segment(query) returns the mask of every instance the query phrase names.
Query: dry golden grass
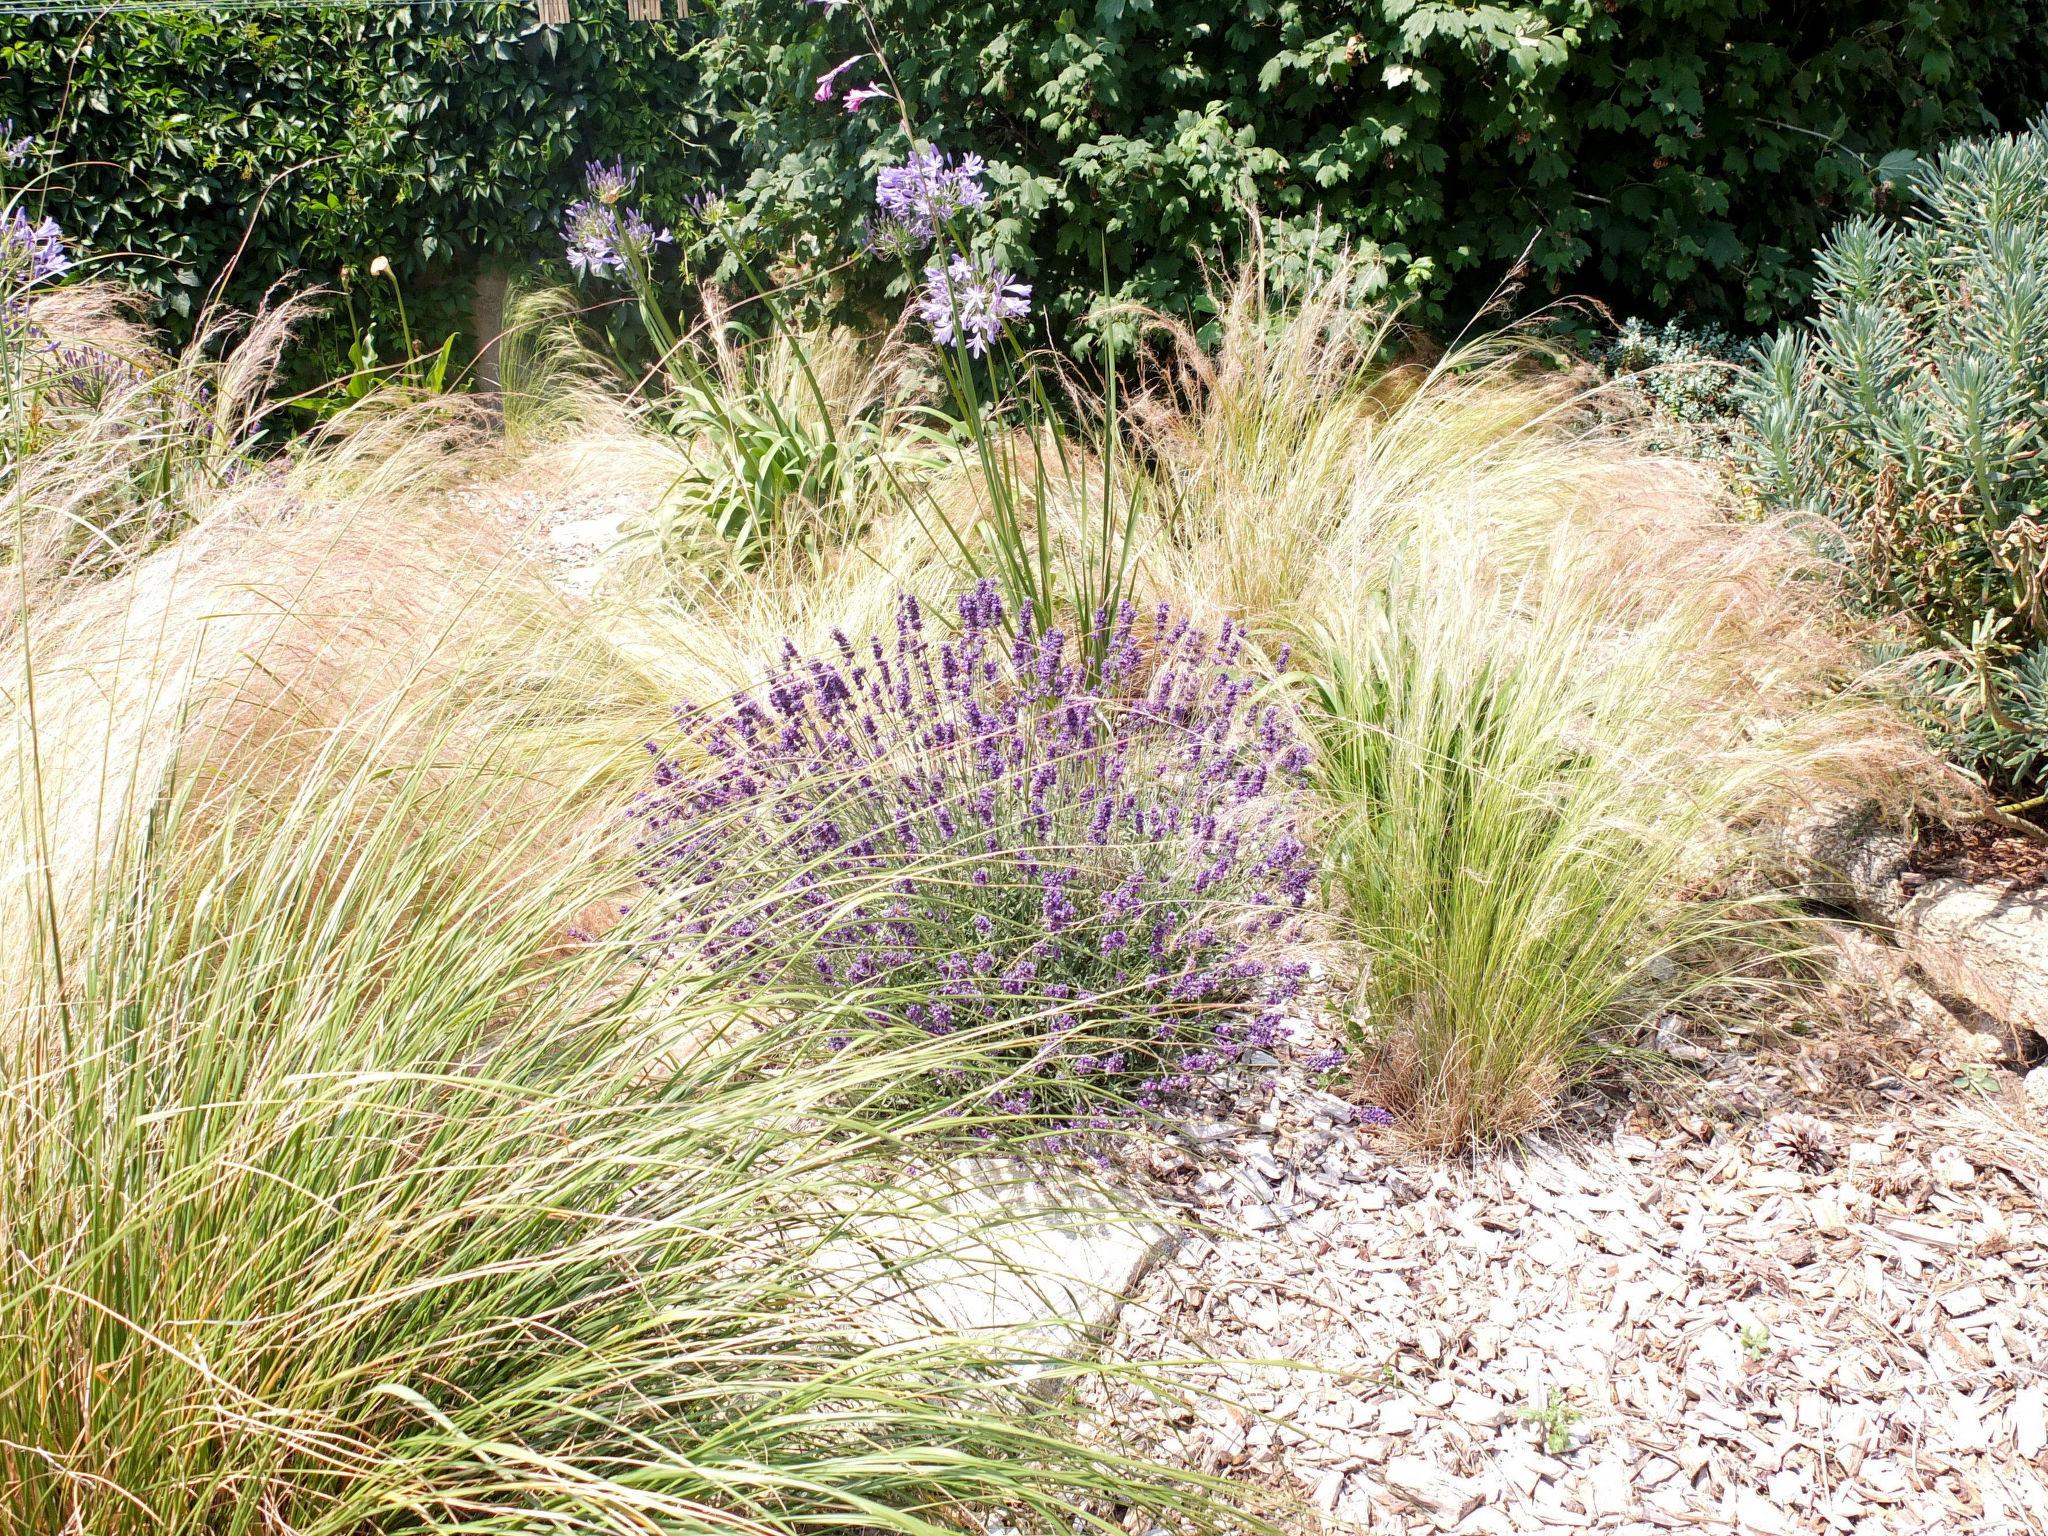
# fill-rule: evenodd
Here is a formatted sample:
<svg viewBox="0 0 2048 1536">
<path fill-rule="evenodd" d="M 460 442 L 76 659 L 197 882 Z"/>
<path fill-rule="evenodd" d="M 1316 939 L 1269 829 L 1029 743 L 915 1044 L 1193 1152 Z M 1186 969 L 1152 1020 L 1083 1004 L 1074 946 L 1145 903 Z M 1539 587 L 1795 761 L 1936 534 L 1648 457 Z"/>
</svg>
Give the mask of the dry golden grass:
<svg viewBox="0 0 2048 1536">
<path fill-rule="evenodd" d="M 549 718 L 519 779 L 504 784 L 509 827 L 523 799 L 617 799 L 641 764 L 633 748 L 667 711 L 671 686 L 614 645 L 519 550 L 521 530 L 492 511 L 489 478 L 507 471 L 505 449 L 484 439 L 472 408 L 427 406 L 360 419 L 353 433 L 334 432 L 289 475 L 214 504 L 205 521 L 101 581 L 46 587 L 0 647 L 0 704 L 11 716 L 13 750 L 0 759 L 0 791 L 19 812 L 0 832 L 0 863 L 15 896 L 42 887 L 59 914 L 73 911 L 176 773 L 214 775 L 290 796 L 302 763 L 352 750 L 398 763 L 433 740 L 437 751 L 464 748 L 468 733 Z M 31 936 L 14 923 L 0 939 L 0 977 L 20 961 Z M 463 700 L 459 731 L 443 717 L 455 698 Z"/>
<path fill-rule="evenodd" d="M 1543 1121 L 1600 1046 L 1755 960 L 1774 914 L 1725 899 L 1757 885 L 1743 828 L 1843 790 L 1903 803 L 1936 792 L 1943 778 L 1917 737 L 1881 700 L 1830 571 L 1792 528 L 1743 516 L 1712 469 L 1649 450 L 1530 334 L 1508 331 L 1390 364 L 1406 345 L 1389 316 L 1355 303 L 1357 272 L 1343 268 L 1278 304 L 1257 269 L 1219 296 L 1221 346 L 1210 356 L 1169 325 L 1170 356 L 1130 414 L 1156 465 L 1163 529 L 1145 553 L 1150 577 L 1174 601 L 1293 645 L 1320 738 L 1332 817 L 1331 893 L 1366 954 L 1359 1025 L 1375 1090 L 1405 1106 L 1412 1135 L 1441 1146 L 1511 1135 Z"/>
<path fill-rule="evenodd" d="M 209 505 L 234 498 L 234 481 L 247 467 L 245 451 L 277 408 L 270 395 L 280 360 L 295 331 L 318 302 L 313 294 L 279 301 L 252 318 L 223 310 L 210 311 L 180 353 L 166 355 L 135 319 L 132 298 L 104 284 L 84 283 L 55 288 L 30 302 L 27 323 L 12 335 L 4 371 L 4 417 L 10 447 L 0 495 L 0 566 L 6 577 L 0 620 L 55 586 L 101 578 L 202 516 Z"/>
</svg>

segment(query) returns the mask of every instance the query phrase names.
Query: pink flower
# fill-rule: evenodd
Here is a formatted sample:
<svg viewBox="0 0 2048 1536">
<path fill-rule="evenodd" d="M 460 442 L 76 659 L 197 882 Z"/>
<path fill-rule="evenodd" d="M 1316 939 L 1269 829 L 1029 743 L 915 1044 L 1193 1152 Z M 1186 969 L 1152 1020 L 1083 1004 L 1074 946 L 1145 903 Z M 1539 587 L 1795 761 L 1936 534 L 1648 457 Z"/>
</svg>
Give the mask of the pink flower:
<svg viewBox="0 0 2048 1536">
<path fill-rule="evenodd" d="M 814 99 L 821 102 L 831 100 L 834 96 L 836 80 L 838 76 L 858 62 L 864 55 L 857 55 L 850 57 L 817 78 Z"/>
<path fill-rule="evenodd" d="M 869 85 L 850 90 L 844 98 L 845 110 L 850 113 L 856 113 L 869 101 L 886 97 L 889 93 L 879 86 Z"/>
</svg>

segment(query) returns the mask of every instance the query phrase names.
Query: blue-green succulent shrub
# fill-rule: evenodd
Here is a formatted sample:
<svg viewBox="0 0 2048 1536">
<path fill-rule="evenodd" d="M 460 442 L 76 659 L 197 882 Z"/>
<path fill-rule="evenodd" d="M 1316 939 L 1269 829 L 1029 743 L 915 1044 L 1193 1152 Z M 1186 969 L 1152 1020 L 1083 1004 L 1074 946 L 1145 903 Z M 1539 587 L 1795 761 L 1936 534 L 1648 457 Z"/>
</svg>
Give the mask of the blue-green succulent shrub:
<svg viewBox="0 0 2048 1536">
<path fill-rule="evenodd" d="M 1767 505 L 1815 514 L 1835 540 L 1863 604 L 1898 621 L 1900 653 L 1918 663 L 1911 704 L 1956 758 L 1999 788 L 2031 799 L 2048 786 L 2048 410 L 2048 118 L 2021 134 L 1965 140 L 1945 150 L 1915 183 L 1913 203 L 1901 219 L 1860 219 L 1841 226 L 1820 250 L 1816 316 L 1810 327 L 1783 332 L 1761 355 L 1743 444 L 1750 483 Z"/>
</svg>

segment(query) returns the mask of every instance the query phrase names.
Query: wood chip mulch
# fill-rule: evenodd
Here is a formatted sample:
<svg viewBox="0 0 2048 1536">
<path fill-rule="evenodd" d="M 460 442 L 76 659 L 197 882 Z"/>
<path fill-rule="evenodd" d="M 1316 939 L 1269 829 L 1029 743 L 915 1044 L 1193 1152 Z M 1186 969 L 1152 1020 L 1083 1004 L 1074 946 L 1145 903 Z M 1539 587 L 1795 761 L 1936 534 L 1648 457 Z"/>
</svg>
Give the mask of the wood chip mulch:
<svg viewBox="0 0 2048 1536">
<path fill-rule="evenodd" d="M 1156 1149 L 1153 1169 L 1206 1230 L 1148 1276 L 1117 1322 L 1107 1350 L 1115 1358 L 1175 1361 L 1214 1395 L 1176 1405 L 1109 1388 L 1099 1410 L 1154 1455 L 1266 1487 L 1293 1501 L 1298 1529 L 1385 1533 L 1698 1532 L 1977 1536 L 2048 1530 L 2048 1111 L 2005 1073 L 1882 1020 L 1861 1035 L 1776 1040 L 1732 1031 L 1690 1046 L 1689 1084 L 1583 1108 L 1576 1122 L 1501 1153 L 1449 1164 L 1402 1151 L 1396 1133 L 1347 1124 L 1341 1105 L 1283 1070 L 1271 1076 L 1262 1109 Z"/>
</svg>

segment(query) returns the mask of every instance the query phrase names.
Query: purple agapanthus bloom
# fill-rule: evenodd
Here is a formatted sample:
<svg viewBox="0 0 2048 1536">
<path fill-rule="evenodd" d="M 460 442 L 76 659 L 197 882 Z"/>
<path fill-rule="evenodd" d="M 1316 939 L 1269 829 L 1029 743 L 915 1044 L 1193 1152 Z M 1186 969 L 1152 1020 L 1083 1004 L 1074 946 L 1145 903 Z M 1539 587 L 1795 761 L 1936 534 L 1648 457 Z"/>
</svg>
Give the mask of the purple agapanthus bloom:
<svg viewBox="0 0 2048 1536">
<path fill-rule="evenodd" d="M 1008 607 L 991 581 L 958 600 L 958 622 L 943 640 L 914 599 L 900 601 L 892 643 L 837 636 L 826 655 L 806 657 L 790 644 L 766 684 L 717 709 L 683 714 L 679 749 L 655 749 L 654 785 L 633 806 L 648 885 L 671 906 L 662 941 L 686 943 L 743 983 L 873 989 L 860 1006 L 936 1035 L 994 1027 L 983 1084 L 1030 1091 L 1049 1113 L 1148 1108 L 1204 1071 L 1279 1042 L 1308 967 L 1270 955 L 1289 940 L 1314 887 L 1315 864 L 1297 831 L 1311 753 L 1244 672 L 1242 632 L 1205 633 L 1161 608 L 1146 623 L 1127 605 L 1090 626 L 1104 661 L 1091 676 L 1070 636 Z M 1261 767 L 1259 795 L 1239 795 L 1245 767 Z"/>
<path fill-rule="evenodd" d="M 876 178 L 876 202 L 883 216 L 899 225 L 920 242 L 929 243 L 960 214 L 985 207 L 990 199 L 981 179 L 987 169 L 982 157 L 968 153 L 957 161 L 933 148 L 914 152 L 902 165 L 884 168 Z"/>
<path fill-rule="evenodd" d="M 925 271 L 925 288 L 917 306 L 939 345 L 963 344 L 976 357 L 984 355 L 989 345 L 1000 337 L 1006 324 L 1029 316 L 1031 286 L 1018 282 L 1006 271 L 957 254 L 944 264 L 930 264 Z"/>
<path fill-rule="evenodd" d="M 658 246 L 673 242 L 673 233 L 666 228 L 658 229 L 635 208 L 624 206 L 623 200 L 636 186 L 637 173 L 616 160 L 587 162 L 584 180 L 589 196 L 570 205 L 565 214 L 564 239 L 568 263 L 579 276 L 588 277 L 627 272 L 630 263 L 647 259 Z"/>
<path fill-rule="evenodd" d="M 616 204 L 632 191 L 637 181 L 637 170 L 627 168 L 620 158 L 609 161 L 592 161 L 585 164 L 585 186 L 592 198 L 608 206 Z"/>
<path fill-rule="evenodd" d="M 0 221 L 0 276 L 17 283 L 37 283 L 59 276 L 70 269 L 72 264 L 60 226 L 50 217 L 33 222 L 18 206 Z"/>
<path fill-rule="evenodd" d="M 20 166 L 36 151 L 36 142 L 32 136 L 16 136 L 14 120 L 10 118 L 0 122 L 0 163 L 10 167 Z"/>
</svg>

